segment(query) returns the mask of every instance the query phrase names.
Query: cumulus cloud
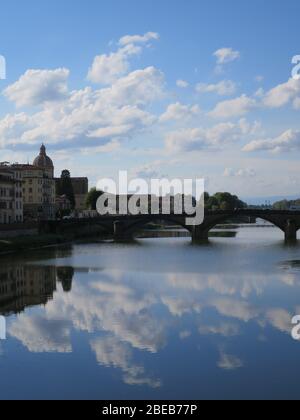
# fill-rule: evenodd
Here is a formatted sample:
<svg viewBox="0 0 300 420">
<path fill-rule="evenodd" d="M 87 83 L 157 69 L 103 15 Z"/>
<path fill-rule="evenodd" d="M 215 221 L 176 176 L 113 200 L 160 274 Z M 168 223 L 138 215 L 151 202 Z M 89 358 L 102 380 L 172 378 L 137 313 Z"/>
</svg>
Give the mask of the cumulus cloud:
<svg viewBox="0 0 300 420">
<path fill-rule="evenodd" d="M 292 101 L 294 101 L 294 106 L 297 110 L 300 108 L 298 100 L 300 99 L 300 79 L 295 79 L 291 78 L 285 83 L 279 85 L 267 92 L 263 100 L 264 105 L 270 108 L 279 108 L 284 106 L 288 104 Z"/>
<path fill-rule="evenodd" d="M 228 100 L 218 103 L 214 109 L 214 110 L 209 113 L 209 116 L 219 119 L 225 119 L 243 116 L 254 109 L 257 105 L 255 100 L 245 95 L 239 97 L 231 100 Z"/>
<path fill-rule="evenodd" d="M 91 347 L 95 354 L 99 364 L 107 367 L 111 367 L 122 370 L 123 374 L 123 381 L 129 385 L 146 385 L 153 388 L 158 388 L 162 385 L 159 380 L 153 379 L 146 376 L 144 367 L 133 363 L 132 358 L 132 351 L 129 345 L 123 342 L 121 342 L 115 337 L 109 336 L 107 337 L 101 338 L 91 341 Z"/>
<path fill-rule="evenodd" d="M 224 80 L 216 84 L 207 84 L 199 83 L 196 87 L 196 91 L 199 93 L 215 93 L 221 96 L 228 96 L 233 95 L 236 91 L 236 84 L 232 81 L 228 80 Z"/>
<path fill-rule="evenodd" d="M 296 130 L 288 130 L 283 133 L 277 137 L 273 138 L 259 140 L 255 140 L 247 144 L 242 150 L 246 152 L 263 151 L 267 151 L 275 153 L 284 152 L 288 152 L 300 149 L 300 131 Z"/>
<path fill-rule="evenodd" d="M 135 55 L 139 54 L 141 52 L 141 48 L 130 44 L 114 53 L 100 55 L 95 57 L 92 65 L 88 72 L 87 78 L 90 82 L 106 85 L 108 85 L 112 83 L 120 77 L 127 73 L 129 69 L 129 57 Z"/>
<path fill-rule="evenodd" d="M 194 301 L 191 297 L 188 299 L 169 297 L 162 297 L 162 301 L 163 303 L 168 309 L 171 314 L 176 317 L 181 317 L 186 314 L 192 313 L 193 312 L 200 313 L 202 309 L 202 305 L 197 302 Z"/>
<path fill-rule="evenodd" d="M 109 87 L 97 90 L 88 87 L 84 89 L 72 92 L 63 100 L 59 102 L 50 102 L 36 113 L 28 114 L 9 114 L 0 121 L 1 147 L 19 144 L 26 145 L 40 143 L 41 138 L 46 138 L 48 144 L 63 144 L 64 148 L 71 147 L 80 148 L 102 146 L 129 137 L 153 124 L 156 118 L 144 109 L 149 105 L 162 97 L 164 88 L 164 75 L 152 66 L 142 70 L 137 70 L 119 79 Z"/>
<path fill-rule="evenodd" d="M 252 307 L 248 302 L 244 301 L 239 301 L 234 299 L 228 298 L 217 298 L 212 301 L 211 304 L 213 306 L 217 309 L 219 313 L 227 317 L 234 318 L 242 321 L 247 322 L 257 317 L 259 314 L 256 308 Z"/>
<path fill-rule="evenodd" d="M 119 44 L 123 46 L 125 46 L 129 44 L 146 43 L 152 40 L 159 40 L 160 37 L 158 33 L 153 32 L 149 32 L 143 35 L 132 35 L 134 36 L 128 35 L 124 36 L 119 40 Z"/>
<path fill-rule="evenodd" d="M 267 311 L 266 316 L 267 319 L 273 327 L 277 329 L 282 332 L 289 334 L 291 333 L 291 326 L 292 314 L 285 310 L 280 308 L 275 308 L 277 309 L 271 309 Z"/>
<path fill-rule="evenodd" d="M 240 52 L 235 50 L 231 48 L 221 48 L 214 53 L 214 55 L 217 59 L 217 64 L 221 65 L 229 63 L 234 61 L 240 58 Z"/>
<path fill-rule="evenodd" d="M 201 111 L 199 106 L 197 105 L 184 105 L 178 102 L 173 104 L 169 105 L 165 113 L 161 115 L 160 120 L 161 122 L 165 122 L 169 121 L 176 120 L 180 121 L 195 117 L 200 115 Z"/>
<path fill-rule="evenodd" d="M 131 36 L 127 35 L 121 38 L 119 41 L 120 48 L 115 52 L 108 54 L 102 54 L 95 57 L 93 63 L 88 72 L 87 79 L 92 82 L 107 85 L 113 83 L 120 77 L 125 75 L 129 70 L 130 66 L 129 61 L 130 57 L 140 54 L 143 50 L 141 45 L 151 40 L 158 40 L 160 36 L 156 33 L 150 32 L 144 35 L 137 35 Z"/>
<path fill-rule="evenodd" d="M 239 358 L 233 355 L 231 355 L 226 353 L 222 350 L 221 352 L 220 350 L 220 358 L 218 362 L 218 366 L 220 369 L 229 370 L 235 370 L 243 367 L 244 365 L 243 361 Z"/>
<path fill-rule="evenodd" d="M 189 87 L 189 83 L 187 81 L 179 79 L 176 83 L 177 87 L 181 88 L 185 88 Z"/>
<path fill-rule="evenodd" d="M 31 352 L 36 353 L 49 353 L 53 352 L 58 353 L 69 353 L 72 351 L 72 347 L 70 337 L 70 323 L 66 321 L 49 320 L 40 316 L 33 316 L 21 315 L 11 326 L 9 330 L 9 334 L 21 341 L 24 346 Z"/>
<path fill-rule="evenodd" d="M 115 279 L 111 276 L 102 276 L 96 281 L 89 282 L 89 286 L 75 285 L 72 290 L 72 300 L 69 300 L 68 295 L 60 295 L 56 296 L 56 300 L 47 306 L 47 313 L 49 318 L 54 317 L 59 311 L 61 319 L 72 320 L 73 326 L 78 330 L 91 332 L 98 331 L 105 332 L 118 339 L 118 341 L 126 343 L 133 348 L 150 352 L 155 353 L 165 345 L 165 326 L 163 322 L 158 323 L 156 318 L 151 311 L 151 307 L 155 304 L 156 300 L 150 291 L 145 291 L 140 293 L 129 285 L 125 285 L 119 278 Z"/>
<path fill-rule="evenodd" d="M 251 178 L 256 176 L 256 173 L 254 169 L 250 168 L 237 169 L 229 168 L 225 168 L 224 173 L 224 177 L 234 177 L 247 178 Z"/>
<path fill-rule="evenodd" d="M 253 128 L 251 125 L 245 124 L 245 120 L 243 119 L 236 123 L 227 122 L 225 123 L 221 123 L 210 128 L 188 128 L 170 132 L 166 135 L 165 142 L 167 149 L 174 152 L 192 151 L 199 150 L 206 148 L 214 149 L 219 148 L 223 148 L 233 142 L 240 140 L 241 136 L 248 134 L 250 134 Z"/>
<path fill-rule="evenodd" d="M 32 106 L 40 105 L 46 102 L 55 102 L 63 100 L 67 98 L 68 92 L 67 82 L 70 73 L 68 69 L 62 68 L 54 70 L 28 70 L 25 74 L 21 76 L 19 80 L 5 89 L 3 93 L 10 101 L 15 103 L 17 107 Z"/>
<path fill-rule="evenodd" d="M 235 324 L 236 323 L 225 322 L 221 322 L 220 325 L 201 325 L 199 328 L 199 333 L 202 335 L 218 335 L 226 337 L 231 337 L 239 335 L 240 331 L 239 325 Z"/>
</svg>

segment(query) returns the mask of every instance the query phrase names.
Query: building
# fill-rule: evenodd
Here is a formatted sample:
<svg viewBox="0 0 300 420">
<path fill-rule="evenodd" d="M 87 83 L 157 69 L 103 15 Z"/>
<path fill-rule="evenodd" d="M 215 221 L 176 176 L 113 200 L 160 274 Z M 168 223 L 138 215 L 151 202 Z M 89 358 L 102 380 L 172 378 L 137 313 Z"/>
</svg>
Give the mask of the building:
<svg viewBox="0 0 300 420">
<path fill-rule="evenodd" d="M 62 214 L 65 212 L 69 212 L 72 210 L 70 201 L 66 195 L 61 195 L 63 196 L 57 196 L 56 199 L 56 211 L 61 214 Z"/>
<path fill-rule="evenodd" d="M 71 178 L 75 199 L 75 209 L 80 211 L 86 209 L 86 201 L 88 193 L 89 184 L 88 183 L 88 178 L 82 177 L 74 177 L 76 178 Z"/>
<path fill-rule="evenodd" d="M 23 223 L 23 210 L 22 171 L 16 168 L 14 168 L 10 165 L 6 163 L 2 163 L 0 166 L 0 224 Z"/>
<path fill-rule="evenodd" d="M 22 312 L 28 307 L 43 305 L 53 298 L 53 294 L 56 290 L 56 267 L 36 266 L 26 266 L 16 264 L 12 266 L 0 266 L 0 315 L 8 316 L 12 314 L 17 314 Z"/>
<path fill-rule="evenodd" d="M 75 210 L 80 211 L 85 210 L 86 208 L 86 201 L 88 193 L 89 184 L 88 182 L 88 178 L 84 177 L 70 177 L 73 189 L 75 201 Z M 59 198 L 61 196 L 59 195 L 61 178 L 56 178 L 56 194 Z"/>
<path fill-rule="evenodd" d="M 45 147 L 43 144 L 40 149 L 40 153 L 33 162 L 33 165 L 27 164 L 15 164 L 11 166 L 14 170 L 22 171 L 23 191 L 24 220 L 51 220 L 55 219 L 56 213 L 56 209 L 55 200 L 56 196 L 55 191 L 54 166 L 52 160 L 47 156 Z"/>
</svg>

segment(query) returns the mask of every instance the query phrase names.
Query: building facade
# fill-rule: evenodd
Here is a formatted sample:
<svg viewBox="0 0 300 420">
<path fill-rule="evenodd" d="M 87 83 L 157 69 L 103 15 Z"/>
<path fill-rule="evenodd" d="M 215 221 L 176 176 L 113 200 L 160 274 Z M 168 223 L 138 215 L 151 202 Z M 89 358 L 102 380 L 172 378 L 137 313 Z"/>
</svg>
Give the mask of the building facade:
<svg viewBox="0 0 300 420">
<path fill-rule="evenodd" d="M 82 177 L 74 177 L 76 178 L 71 178 L 75 199 L 75 208 L 76 210 L 81 211 L 86 209 L 86 200 L 87 198 L 89 185 L 88 184 L 88 178 Z"/>
<path fill-rule="evenodd" d="M 6 164 L 0 164 L 0 224 L 23 223 L 23 186 L 22 171 L 19 170 L 5 163 Z"/>
<path fill-rule="evenodd" d="M 11 168 L 21 171 L 23 184 L 22 190 L 23 196 L 24 218 L 26 221 L 33 220 L 55 220 L 56 212 L 55 197 L 56 199 L 55 190 L 54 167 L 52 160 L 47 156 L 45 147 L 43 144 L 41 147 L 39 156 L 34 160 L 33 165 L 28 164 L 26 165 L 13 164 Z"/>
<path fill-rule="evenodd" d="M 71 182 L 73 189 L 75 201 L 75 210 L 78 211 L 86 210 L 86 201 L 88 193 L 89 184 L 88 182 L 88 178 L 84 177 L 71 177 Z M 60 186 L 61 178 L 56 178 L 56 194 L 58 198 L 61 197 L 60 192 L 59 194 L 60 188 Z"/>
<path fill-rule="evenodd" d="M 44 305 L 50 300 L 51 300 L 56 289 L 56 268 L 43 266 L 39 267 L 19 265 L 15 265 L 13 266 L 0 266 L 0 315 L 8 316 L 8 315 L 21 313 L 28 307 Z"/>
</svg>

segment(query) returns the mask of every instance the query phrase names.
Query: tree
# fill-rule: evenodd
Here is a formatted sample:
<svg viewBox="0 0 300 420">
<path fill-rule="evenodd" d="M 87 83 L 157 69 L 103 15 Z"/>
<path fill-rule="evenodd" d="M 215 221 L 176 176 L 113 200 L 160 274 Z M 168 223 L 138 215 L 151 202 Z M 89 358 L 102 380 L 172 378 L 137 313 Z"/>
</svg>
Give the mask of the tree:
<svg viewBox="0 0 300 420">
<path fill-rule="evenodd" d="M 104 194 L 103 191 L 99 191 L 95 188 L 92 188 L 89 192 L 86 201 L 86 205 L 88 209 L 92 210 L 96 210 L 97 208 L 97 201 L 99 197 L 100 197 Z"/>
<path fill-rule="evenodd" d="M 210 196 L 206 201 L 206 209 L 211 210 L 233 210 L 237 208 L 241 209 L 247 207 L 247 205 L 236 196 L 231 194 L 227 192 L 220 192 L 213 195 L 215 196 Z"/>
<path fill-rule="evenodd" d="M 65 195 L 69 200 L 71 204 L 71 208 L 74 209 L 75 207 L 76 202 L 75 201 L 75 197 L 70 172 L 67 170 L 63 170 L 61 176 L 60 180 L 58 181 L 57 190 L 57 195 L 60 196 Z"/>
<path fill-rule="evenodd" d="M 74 268 L 72 267 L 58 267 L 57 270 L 57 275 L 58 279 L 62 284 L 63 289 L 66 293 L 71 291 L 72 289 L 72 283 L 74 275 Z"/>
<path fill-rule="evenodd" d="M 211 197 L 210 197 L 207 203 L 206 208 L 209 210 L 214 210 L 219 208 L 219 203 L 217 199 L 215 199 L 217 198 L 213 196 Z"/>
</svg>

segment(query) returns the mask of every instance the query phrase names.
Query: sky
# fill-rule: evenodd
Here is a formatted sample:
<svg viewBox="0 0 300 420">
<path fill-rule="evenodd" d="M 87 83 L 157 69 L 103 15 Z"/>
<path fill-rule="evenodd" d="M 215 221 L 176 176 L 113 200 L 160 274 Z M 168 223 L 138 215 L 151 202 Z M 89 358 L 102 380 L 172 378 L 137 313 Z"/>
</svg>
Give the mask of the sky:
<svg viewBox="0 0 300 420">
<path fill-rule="evenodd" d="M 292 58 L 300 54 L 300 45 L 298 20 L 300 5 L 299 0 L 208 0 L 64 0 L 22 1 L 12 0 L 1 6 L 0 54 L 6 60 L 6 80 L 0 80 L 0 161 L 31 162 L 38 153 L 41 143 L 45 143 L 49 156 L 53 159 L 57 176 L 67 167 L 74 176 L 89 176 L 91 187 L 103 178 L 117 178 L 118 170 L 128 170 L 130 177 L 157 178 L 205 178 L 208 192 L 229 191 L 244 198 L 299 195 L 300 168 L 298 163 L 300 155 L 300 79 L 292 78 Z"/>
</svg>

